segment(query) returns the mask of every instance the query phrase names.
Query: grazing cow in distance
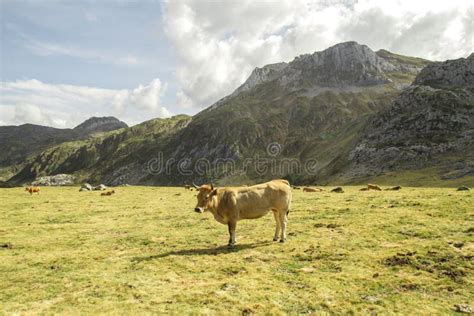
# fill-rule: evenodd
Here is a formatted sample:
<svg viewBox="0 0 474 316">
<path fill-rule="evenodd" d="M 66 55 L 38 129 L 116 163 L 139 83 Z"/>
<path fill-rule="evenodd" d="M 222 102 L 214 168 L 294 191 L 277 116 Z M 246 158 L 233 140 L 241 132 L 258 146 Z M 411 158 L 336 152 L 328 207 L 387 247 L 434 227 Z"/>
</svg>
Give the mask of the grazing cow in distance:
<svg viewBox="0 0 474 316">
<path fill-rule="evenodd" d="M 304 187 L 303 190 L 303 192 L 321 192 L 325 190 L 321 188 L 316 188 Z"/>
<path fill-rule="evenodd" d="M 372 190 L 381 191 L 383 190 L 377 185 L 373 184 L 368 184 L 367 186 L 368 190 Z"/>
<path fill-rule="evenodd" d="M 25 190 L 29 192 L 31 196 L 34 192 L 35 193 L 39 194 L 40 192 L 40 187 L 36 186 L 28 186 L 30 187 L 26 187 Z"/>
<path fill-rule="evenodd" d="M 390 190 L 397 191 L 402 189 L 402 187 L 400 186 L 396 186 L 388 188 L 384 189 L 386 190 Z"/>
<path fill-rule="evenodd" d="M 189 185 L 184 185 L 185 190 L 191 190 L 191 186 Z"/>
<path fill-rule="evenodd" d="M 116 193 L 115 192 L 114 190 L 111 191 L 109 191 L 101 193 L 101 196 L 110 196 Z"/>
<path fill-rule="evenodd" d="M 229 234 L 229 246 L 232 247 L 236 244 L 236 227 L 237 221 L 244 219 L 253 219 L 260 218 L 272 210 L 276 223 L 276 227 L 273 239 L 275 242 L 280 235 L 280 242 L 284 242 L 286 238 L 286 229 L 292 196 L 291 187 L 288 181 L 284 180 L 273 180 L 268 182 L 246 187 L 234 187 L 214 188 L 212 184 L 208 185 L 195 186 L 199 192 L 197 196 L 197 204 L 194 210 L 200 213 L 207 211 L 211 212 L 215 219 L 219 222 L 228 226 Z"/>
</svg>

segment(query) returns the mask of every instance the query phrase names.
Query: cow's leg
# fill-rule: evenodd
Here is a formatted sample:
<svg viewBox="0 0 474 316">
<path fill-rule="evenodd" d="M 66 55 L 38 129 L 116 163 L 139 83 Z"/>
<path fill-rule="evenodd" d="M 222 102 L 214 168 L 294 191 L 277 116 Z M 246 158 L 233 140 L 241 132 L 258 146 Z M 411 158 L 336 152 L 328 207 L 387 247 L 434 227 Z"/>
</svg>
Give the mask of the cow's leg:
<svg viewBox="0 0 474 316">
<path fill-rule="evenodd" d="M 281 231 L 281 235 L 280 242 L 284 242 L 286 239 L 286 230 L 288 219 L 288 215 L 287 217 L 288 211 L 289 210 L 286 210 L 282 212 L 280 210 L 280 219 Z"/>
<path fill-rule="evenodd" d="M 273 239 L 273 241 L 277 241 L 279 236 L 280 230 L 280 225 L 281 227 L 280 220 L 278 213 L 276 209 L 272 209 L 273 214 L 275 219 L 276 224 L 275 233 Z"/>
<path fill-rule="evenodd" d="M 229 236 L 230 234 L 229 242 L 228 246 L 232 247 L 235 245 L 236 241 L 236 222 L 229 222 L 228 224 Z"/>
</svg>

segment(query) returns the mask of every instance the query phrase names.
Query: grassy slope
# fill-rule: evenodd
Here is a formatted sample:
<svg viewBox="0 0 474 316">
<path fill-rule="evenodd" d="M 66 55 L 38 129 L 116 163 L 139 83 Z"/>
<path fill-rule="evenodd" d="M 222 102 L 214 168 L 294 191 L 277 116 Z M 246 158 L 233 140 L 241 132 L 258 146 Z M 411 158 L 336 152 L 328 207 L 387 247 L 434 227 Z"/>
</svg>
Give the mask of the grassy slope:
<svg viewBox="0 0 474 316">
<path fill-rule="evenodd" d="M 194 214 L 195 193 L 179 188 L 125 187 L 116 189 L 117 195 L 102 198 L 99 192 L 77 192 L 77 188 L 44 188 L 39 196 L 29 196 L 20 188 L 0 190 L 0 244 L 10 243 L 12 248 L 0 247 L 0 312 L 57 313 L 98 313 L 171 312 L 228 313 L 255 312 L 259 313 L 354 312 L 415 313 L 419 314 L 450 313 L 454 304 L 471 303 L 474 290 L 472 257 L 474 253 L 473 192 L 459 192 L 444 188 L 405 188 L 401 191 L 359 192 L 357 187 L 347 187 L 344 194 L 294 192 L 293 205 L 289 218 L 289 238 L 285 244 L 271 242 L 274 224 L 271 214 L 257 220 L 238 222 L 238 247 L 234 252 L 222 247 L 227 241 L 227 229 L 206 214 Z"/>
<path fill-rule="evenodd" d="M 164 138 L 169 134 L 174 132 L 180 128 L 180 124 L 185 122 L 191 118 L 186 115 L 177 115 L 173 117 L 165 119 L 153 119 L 134 126 L 129 128 L 94 135 L 90 140 L 66 142 L 43 151 L 41 154 L 31 159 L 31 163 L 27 164 L 25 168 L 12 179 L 16 182 L 21 182 L 30 181 L 36 177 L 61 173 L 73 173 L 80 179 L 87 179 L 94 172 L 98 173 L 113 168 L 117 162 L 127 163 L 127 161 L 136 160 L 144 150 L 151 150 Z"/>
</svg>

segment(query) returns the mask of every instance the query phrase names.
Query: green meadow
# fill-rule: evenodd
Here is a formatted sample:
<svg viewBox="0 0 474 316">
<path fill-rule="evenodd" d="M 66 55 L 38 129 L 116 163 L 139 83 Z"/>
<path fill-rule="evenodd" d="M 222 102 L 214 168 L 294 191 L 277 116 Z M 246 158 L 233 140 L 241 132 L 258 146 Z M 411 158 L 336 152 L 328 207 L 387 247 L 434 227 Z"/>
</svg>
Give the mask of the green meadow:
<svg viewBox="0 0 474 316">
<path fill-rule="evenodd" d="M 226 247 L 228 238 L 227 227 L 216 222 L 209 213 L 199 214 L 193 211 L 196 201 L 195 192 L 173 187 L 117 187 L 113 196 L 101 196 L 99 192 L 78 192 L 78 187 L 42 188 L 40 194 L 31 196 L 22 188 L 0 189 L 0 314 L 115 314 L 149 313 L 196 314 L 322 314 L 326 313 L 437 314 L 454 313 L 474 307 L 474 200 L 472 191 L 457 191 L 453 188 L 403 188 L 399 191 L 379 191 L 359 192 L 360 186 L 344 187 L 345 193 L 311 193 L 294 190 L 292 207 L 289 218 L 287 243 L 273 242 L 274 220 L 270 213 L 259 219 L 239 222 L 237 226 L 237 245 L 233 250 Z"/>
</svg>

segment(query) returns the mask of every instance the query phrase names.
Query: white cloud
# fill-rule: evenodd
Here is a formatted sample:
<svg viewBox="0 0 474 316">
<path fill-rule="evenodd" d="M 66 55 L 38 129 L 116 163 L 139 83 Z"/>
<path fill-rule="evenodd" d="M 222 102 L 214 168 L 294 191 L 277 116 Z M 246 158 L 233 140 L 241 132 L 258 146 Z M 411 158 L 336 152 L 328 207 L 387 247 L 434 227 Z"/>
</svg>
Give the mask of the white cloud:
<svg viewBox="0 0 474 316">
<path fill-rule="evenodd" d="M 178 53 L 180 60 L 176 75 L 182 90 L 177 92 L 177 103 L 183 108 L 201 108 L 209 105 L 231 92 L 248 77 L 253 68 L 275 62 L 292 60 L 297 55 L 321 50 L 342 41 L 355 40 L 376 50 L 383 48 L 404 54 L 440 60 L 467 56 L 472 50 L 472 23 L 473 9 L 470 1 L 452 0 L 409 0 L 387 1 L 378 0 L 340 1 L 309 1 L 299 0 L 277 1 L 205 1 L 171 1 L 162 3 L 163 20 L 165 31 Z"/>
<path fill-rule="evenodd" d="M 78 47 L 71 44 L 61 44 L 41 41 L 30 39 L 26 39 L 25 45 L 30 51 L 39 56 L 50 56 L 59 55 L 77 58 L 85 60 L 94 61 L 102 63 L 107 63 L 122 66 L 133 66 L 141 63 L 137 57 L 130 54 L 123 56 L 117 56 L 116 54 Z"/>
<path fill-rule="evenodd" d="M 30 123 L 60 127 L 73 127 L 91 116 L 104 116 L 113 115 L 129 123 L 134 124 L 153 117 L 167 117 L 171 115 L 170 111 L 161 104 L 161 98 L 166 91 L 167 86 L 157 78 L 147 85 L 143 85 L 131 90 L 123 89 L 119 90 L 94 88 L 90 87 L 58 84 L 49 84 L 36 80 L 23 80 L 12 82 L 1 82 L 0 91 L 0 125 L 12 125 Z"/>
<path fill-rule="evenodd" d="M 166 84 L 162 85 L 160 80 L 156 78 L 149 85 L 145 86 L 141 85 L 133 90 L 129 95 L 130 101 L 140 108 L 146 110 L 155 110 L 159 106 L 160 100 L 165 91 L 167 87 Z"/>
</svg>

